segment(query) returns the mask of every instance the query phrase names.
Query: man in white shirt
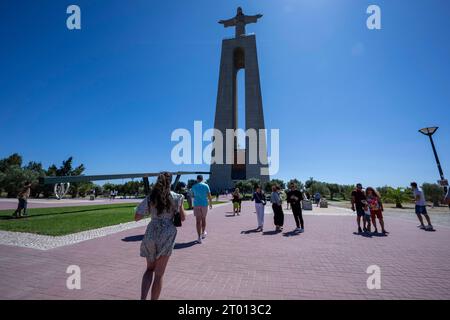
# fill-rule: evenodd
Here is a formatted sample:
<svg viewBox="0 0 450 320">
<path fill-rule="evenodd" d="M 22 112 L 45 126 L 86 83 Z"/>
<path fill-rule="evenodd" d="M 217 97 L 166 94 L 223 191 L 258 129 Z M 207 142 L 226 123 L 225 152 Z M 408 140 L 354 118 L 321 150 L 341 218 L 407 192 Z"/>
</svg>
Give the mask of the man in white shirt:
<svg viewBox="0 0 450 320">
<path fill-rule="evenodd" d="M 431 221 L 426 209 L 426 204 L 425 197 L 423 191 L 419 189 L 417 183 L 415 182 L 411 182 L 410 186 L 412 187 L 415 203 L 415 212 L 420 222 L 420 228 L 426 230 L 433 230 L 433 225 L 432 227 Z M 428 224 L 429 225 L 425 226 L 423 220 L 422 215 L 426 218 Z"/>
</svg>

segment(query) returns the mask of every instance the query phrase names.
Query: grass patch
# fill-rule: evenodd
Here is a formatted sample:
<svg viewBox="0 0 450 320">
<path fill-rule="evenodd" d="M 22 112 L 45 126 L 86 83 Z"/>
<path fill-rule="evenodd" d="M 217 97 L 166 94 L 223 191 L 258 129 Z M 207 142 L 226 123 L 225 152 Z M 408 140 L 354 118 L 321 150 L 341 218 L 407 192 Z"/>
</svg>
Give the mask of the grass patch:
<svg viewBox="0 0 450 320">
<path fill-rule="evenodd" d="M 135 204 L 126 204 L 100 205 L 64 207 L 27 209 L 28 216 L 27 218 L 15 219 L 11 217 L 13 210 L 6 210 L 0 211 L 0 229 L 8 231 L 24 232 L 55 236 L 64 235 L 118 224 L 126 222 L 133 221 Z"/>
<path fill-rule="evenodd" d="M 121 204 L 95 205 L 89 206 L 56 207 L 52 208 L 35 208 L 27 210 L 28 217 L 19 219 L 12 218 L 12 214 L 15 210 L 0 210 L 0 230 L 31 233 L 54 236 L 59 236 L 118 224 L 127 222 L 134 221 L 134 211 L 138 203 L 123 203 Z M 183 207 L 187 208 L 187 203 L 185 202 Z M 212 204 L 223 203 L 219 201 Z"/>
</svg>

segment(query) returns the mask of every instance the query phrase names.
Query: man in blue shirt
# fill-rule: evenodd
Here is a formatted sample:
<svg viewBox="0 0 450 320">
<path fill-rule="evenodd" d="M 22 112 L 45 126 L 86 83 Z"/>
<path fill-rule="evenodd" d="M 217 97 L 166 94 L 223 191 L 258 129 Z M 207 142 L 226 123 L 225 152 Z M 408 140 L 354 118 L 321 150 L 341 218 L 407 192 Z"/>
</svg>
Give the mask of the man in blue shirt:
<svg viewBox="0 0 450 320">
<path fill-rule="evenodd" d="M 192 191 L 194 200 L 194 215 L 196 218 L 196 224 L 198 236 L 198 243 L 202 243 L 202 239 L 206 238 L 206 217 L 208 209 L 208 203 L 211 210 L 212 208 L 212 199 L 209 186 L 203 182 L 203 176 L 198 174 L 197 179 L 197 183 L 192 187 Z"/>
</svg>

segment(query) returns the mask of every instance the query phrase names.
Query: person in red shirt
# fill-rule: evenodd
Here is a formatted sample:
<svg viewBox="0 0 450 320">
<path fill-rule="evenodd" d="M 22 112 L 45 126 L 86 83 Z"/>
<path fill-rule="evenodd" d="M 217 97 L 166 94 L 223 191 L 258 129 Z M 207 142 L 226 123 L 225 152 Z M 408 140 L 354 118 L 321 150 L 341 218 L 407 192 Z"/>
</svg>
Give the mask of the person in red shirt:
<svg viewBox="0 0 450 320">
<path fill-rule="evenodd" d="M 374 228 L 374 233 L 378 233 L 376 221 L 376 219 L 378 219 L 381 227 L 382 229 L 382 233 L 384 234 L 388 233 L 385 229 L 384 225 L 384 221 L 382 213 L 384 210 L 380 197 L 373 187 L 367 187 L 366 190 L 366 196 L 370 211 L 371 218 L 372 224 Z"/>
</svg>

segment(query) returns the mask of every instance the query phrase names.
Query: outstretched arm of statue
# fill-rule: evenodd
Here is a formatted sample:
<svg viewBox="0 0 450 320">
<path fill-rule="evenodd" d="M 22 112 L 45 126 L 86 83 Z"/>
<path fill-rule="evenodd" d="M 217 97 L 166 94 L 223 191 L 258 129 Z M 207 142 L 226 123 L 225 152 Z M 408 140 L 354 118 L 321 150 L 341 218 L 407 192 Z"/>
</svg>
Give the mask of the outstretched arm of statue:
<svg viewBox="0 0 450 320">
<path fill-rule="evenodd" d="M 258 19 L 262 17 L 264 15 L 260 14 L 256 14 L 258 15 L 249 16 L 245 16 L 245 23 L 256 23 Z"/>
<path fill-rule="evenodd" d="M 226 27 L 235 26 L 235 19 L 233 18 L 226 20 L 221 20 L 217 23 L 222 24 L 223 24 L 225 28 Z"/>
</svg>

